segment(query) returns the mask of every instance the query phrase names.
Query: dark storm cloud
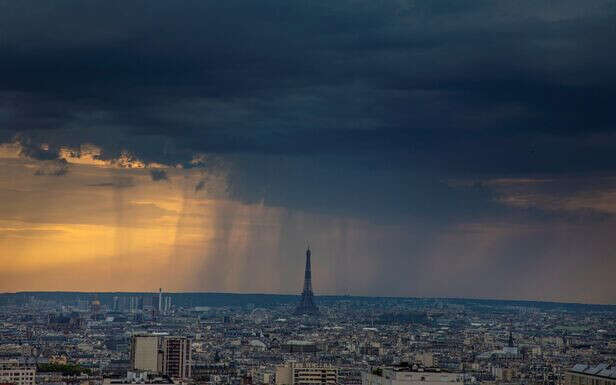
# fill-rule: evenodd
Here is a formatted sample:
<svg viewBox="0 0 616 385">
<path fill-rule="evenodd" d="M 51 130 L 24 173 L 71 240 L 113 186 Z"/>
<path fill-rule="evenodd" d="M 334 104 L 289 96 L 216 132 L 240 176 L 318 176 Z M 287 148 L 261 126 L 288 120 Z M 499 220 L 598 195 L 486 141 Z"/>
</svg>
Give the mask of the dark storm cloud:
<svg viewBox="0 0 616 385">
<path fill-rule="evenodd" d="M 65 176 L 68 172 L 68 164 L 66 160 L 62 159 L 57 159 L 53 160 L 45 160 L 39 163 L 39 168 L 36 170 L 34 175 L 41 176 Z"/>
<path fill-rule="evenodd" d="M 115 177 L 112 181 L 106 182 L 95 183 L 87 184 L 87 186 L 92 187 L 102 187 L 123 188 L 128 188 L 136 186 L 132 177 Z"/>
<path fill-rule="evenodd" d="M 43 145 L 32 144 L 29 140 L 23 141 L 18 141 L 21 148 L 20 155 L 31 159 L 45 161 L 59 160 L 59 154 L 57 150 L 47 147 Z"/>
<path fill-rule="evenodd" d="M 166 170 L 152 169 L 150 172 L 151 179 L 156 182 L 159 181 L 164 181 L 168 180 L 168 176 Z"/>
<path fill-rule="evenodd" d="M 20 148 L 19 155 L 26 158 L 37 161 L 37 169 L 34 174 L 37 176 L 65 176 L 68 172 L 68 163 L 65 159 L 61 158 L 57 149 L 50 147 L 46 144 L 33 144 L 30 138 L 17 136 L 14 141 L 18 143 Z"/>
<path fill-rule="evenodd" d="M 315 212 L 365 217 L 375 221 L 406 221 L 412 218 L 423 220 L 426 224 L 440 224 L 450 221 L 472 220 L 488 215 L 505 214 L 510 210 L 497 202 L 497 195 L 480 184 L 452 187 L 435 175 L 422 171 L 411 171 L 408 164 L 392 163 L 384 166 L 378 158 L 361 160 L 332 156 L 286 158 L 281 156 L 251 156 L 234 161 L 235 166 L 229 173 L 227 190 L 232 198 L 247 203 L 261 203 L 271 206 L 293 207 Z"/>
<path fill-rule="evenodd" d="M 205 187 L 205 182 L 204 180 L 200 180 L 195 186 L 195 191 L 200 191 L 204 189 Z"/>
<path fill-rule="evenodd" d="M 360 0 L 293 2 L 274 0 L 250 3 L 240 1 L 108 2 L 93 0 L 84 2 L 60 1 L 42 5 L 33 1 L 0 3 L 0 88 L 2 136 L 9 139 L 17 133 L 38 144 L 78 146 L 86 141 L 102 147 L 101 159 L 117 158 L 125 149 L 141 160 L 190 167 L 195 152 L 234 157 L 230 191 L 237 199 L 303 207 L 342 206 L 356 212 L 368 200 L 380 202 L 380 208 L 405 213 L 463 211 L 491 210 L 494 197 L 484 191 L 459 191 L 443 182 L 451 176 L 545 172 L 562 173 L 616 169 L 614 153 L 616 118 L 610 106 L 616 95 L 614 40 L 616 9 L 610 1 L 575 2 L 522 1 L 513 3 L 474 1 L 368 1 Z M 346 197 L 349 184 L 354 193 Z M 320 157 L 318 165 L 310 157 Z"/>
</svg>

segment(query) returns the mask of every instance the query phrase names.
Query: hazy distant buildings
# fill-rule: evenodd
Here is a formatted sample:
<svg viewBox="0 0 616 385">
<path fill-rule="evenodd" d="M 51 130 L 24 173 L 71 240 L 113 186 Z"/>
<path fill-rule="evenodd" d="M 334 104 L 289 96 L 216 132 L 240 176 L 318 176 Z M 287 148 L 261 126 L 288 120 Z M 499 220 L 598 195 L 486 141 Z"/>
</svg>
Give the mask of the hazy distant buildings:
<svg viewBox="0 0 616 385">
<path fill-rule="evenodd" d="M 290 340 L 282 344 L 281 348 L 283 352 L 290 353 L 314 353 L 318 351 L 318 348 L 315 342 L 310 341 L 298 340 Z"/>
<path fill-rule="evenodd" d="M 431 352 L 422 352 L 420 353 L 416 353 L 414 358 L 416 362 L 420 364 L 423 367 L 429 368 L 433 367 L 438 366 L 437 363 L 438 363 L 433 353 Z"/>
<path fill-rule="evenodd" d="M 93 300 L 90 303 L 90 308 L 91 318 L 94 319 L 100 319 L 101 315 L 101 309 L 102 305 L 100 301 L 96 295 Z"/>
<path fill-rule="evenodd" d="M 338 370 L 338 385 L 361 385 L 362 383 L 361 369 L 357 367 L 340 367 Z"/>
<path fill-rule="evenodd" d="M 138 311 L 142 311 L 144 307 L 144 298 L 141 296 L 120 296 L 113 297 L 112 310 L 114 312 L 127 312 L 134 313 Z"/>
<path fill-rule="evenodd" d="M 158 301 L 158 312 L 159 314 L 162 313 L 163 309 L 162 294 L 162 288 L 159 288 Z"/>
<path fill-rule="evenodd" d="M 170 314 L 171 310 L 172 303 L 171 300 L 171 296 L 166 296 L 164 299 L 164 307 L 163 311 L 166 315 Z"/>
<path fill-rule="evenodd" d="M 510 331 L 508 341 L 506 346 L 499 350 L 494 350 L 482 353 L 477 356 L 477 360 L 490 360 L 496 358 L 514 358 L 519 356 L 519 350 L 514 344 L 512 333 Z"/>
<path fill-rule="evenodd" d="M 84 324 L 84 320 L 80 316 L 79 314 L 74 312 L 69 314 L 57 314 L 53 313 L 48 315 L 47 320 L 48 327 L 52 330 L 62 331 L 65 332 L 74 331 L 83 328 Z"/>
<path fill-rule="evenodd" d="M 155 335 L 134 335 L 131 341 L 131 365 L 132 369 L 164 374 L 172 378 L 187 378 L 191 377 L 191 340 L 185 337 L 179 337 Z"/>
<path fill-rule="evenodd" d="M 502 352 L 504 353 L 502 354 L 513 355 L 517 355 L 518 353 L 518 348 L 514 346 L 514 342 L 512 333 L 510 331 L 507 346 L 503 347 Z"/>
<path fill-rule="evenodd" d="M 359 346 L 359 353 L 362 355 L 376 356 L 380 356 L 382 354 L 383 350 L 380 344 L 378 343 L 372 342 L 370 343 L 366 343 Z"/>
<path fill-rule="evenodd" d="M 267 366 L 262 365 L 257 367 L 252 368 L 250 372 L 253 384 L 263 384 L 268 385 L 271 383 L 275 373 Z"/>
<path fill-rule="evenodd" d="M 299 363 L 294 362 L 276 367 L 276 385 L 334 385 L 338 384 L 338 368 L 328 364 Z"/>
</svg>

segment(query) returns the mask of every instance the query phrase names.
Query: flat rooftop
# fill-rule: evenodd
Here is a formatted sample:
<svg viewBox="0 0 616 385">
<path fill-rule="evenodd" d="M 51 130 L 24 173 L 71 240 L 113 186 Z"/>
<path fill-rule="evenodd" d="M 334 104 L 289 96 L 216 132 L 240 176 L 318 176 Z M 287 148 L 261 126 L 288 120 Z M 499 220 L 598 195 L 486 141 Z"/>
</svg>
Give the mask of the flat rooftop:
<svg viewBox="0 0 616 385">
<path fill-rule="evenodd" d="M 572 372 L 582 374 L 602 377 L 612 379 L 616 379 L 616 365 L 609 366 L 609 364 L 603 363 L 594 366 L 583 364 L 576 364 L 568 371 Z"/>
</svg>

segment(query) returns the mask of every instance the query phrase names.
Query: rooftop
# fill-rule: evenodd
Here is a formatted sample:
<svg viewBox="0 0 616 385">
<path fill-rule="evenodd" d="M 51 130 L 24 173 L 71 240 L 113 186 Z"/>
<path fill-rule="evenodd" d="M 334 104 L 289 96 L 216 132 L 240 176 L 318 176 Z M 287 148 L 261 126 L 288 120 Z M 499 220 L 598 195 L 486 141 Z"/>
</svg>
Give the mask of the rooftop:
<svg viewBox="0 0 616 385">
<path fill-rule="evenodd" d="M 285 343 L 288 345 L 298 345 L 305 346 L 314 345 L 315 343 L 311 341 L 299 340 L 289 340 Z"/>
<path fill-rule="evenodd" d="M 609 364 L 603 363 L 594 366 L 583 364 L 576 364 L 568 371 L 572 372 L 603 377 L 612 379 L 616 379 L 616 365 L 609 366 Z"/>
</svg>

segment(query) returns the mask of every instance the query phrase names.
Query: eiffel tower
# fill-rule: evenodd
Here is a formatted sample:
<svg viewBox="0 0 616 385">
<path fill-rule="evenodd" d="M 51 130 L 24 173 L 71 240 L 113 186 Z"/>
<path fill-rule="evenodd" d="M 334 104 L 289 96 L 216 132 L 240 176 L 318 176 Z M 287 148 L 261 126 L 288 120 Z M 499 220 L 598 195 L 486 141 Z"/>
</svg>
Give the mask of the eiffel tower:
<svg viewBox="0 0 616 385">
<path fill-rule="evenodd" d="M 310 260 L 311 256 L 311 251 L 308 245 L 306 252 L 306 257 L 305 276 L 303 290 L 301 295 L 301 299 L 296 309 L 295 313 L 298 315 L 318 315 L 319 311 L 314 302 L 314 296 L 312 288 L 311 275 L 311 264 Z"/>
</svg>

